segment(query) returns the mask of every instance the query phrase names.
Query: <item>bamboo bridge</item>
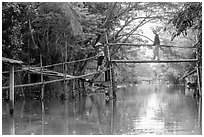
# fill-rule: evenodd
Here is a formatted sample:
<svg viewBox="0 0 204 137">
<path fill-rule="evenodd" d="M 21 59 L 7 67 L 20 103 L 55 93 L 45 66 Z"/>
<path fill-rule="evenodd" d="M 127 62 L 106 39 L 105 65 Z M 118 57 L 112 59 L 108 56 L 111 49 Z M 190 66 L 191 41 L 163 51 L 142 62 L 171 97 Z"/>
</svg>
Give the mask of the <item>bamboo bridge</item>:
<svg viewBox="0 0 204 137">
<path fill-rule="evenodd" d="M 142 44 L 122 43 L 108 43 L 107 36 L 105 32 L 106 37 L 105 50 L 106 67 L 102 70 L 93 72 L 86 74 L 78 76 L 68 75 L 65 70 L 66 67 L 63 67 L 71 63 L 75 63 L 79 62 L 90 61 L 96 59 L 96 56 L 79 60 L 59 63 L 46 66 L 42 66 L 42 58 L 40 55 L 40 67 L 38 66 L 25 66 L 22 61 L 19 61 L 2 57 L 3 64 L 4 63 L 6 63 L 10 65 L 10 71 L 4 72 L 1 73 L 5 74 L 3 73 L 8 73 L 10 74 L 9 83 L 9 87 L 4 87 L 1 88 L 3 89 L 7 89 L 9 88 L 9 92 L 10 96 L 9 95 L 10 105 L 10 114 L 14 114 L 14 88 L 40 85 L 42 86 L 41 95 L 41 99 L 43 99 L 44 95 L 44 85 L 47 84 L 55 82 L 65 81 L 77 79 L 83 80 L 86 82 L 94 82 L 95 79 L 102 73 L 107 72 L 109 76 L 108 80 L 110 84 L 111 89 L 111 93 L 110 94 L 111 98 L 116 98 L 115 83 L 115 79 L 113 63 L 172 63 L 191 62 L 195 62 L 197 63 L 197 67 L 196 71 L 198 76 L 198 83 L 199 95 L 201 95 L 201 81 L 200 77 L 201 71 L 199 67 L 198 66 L 198 59 L 190 59 L 170 60 L 117 60 L 111 59 L 110 53 L 109 50 L 110 46 L 118 46 L 116 45 L 123 46 L 138 46 L 136 47 L 145 46 L 154 46 L 152 45 Z M 27 72 L 41 75 L 41 81 L 37 83 L 33 83 L 18 85 L 14 85 L 14 74 L 15 72 L 19 72 L 21 71 L 27 71 Z M 62 66 L 63 68 L 63 73 L 47 69 L 48 68 L 54 66 Z M 60 79 L 57 79 L 49 81 L 44 81 L 43 79 L 43 75 L 45 76 L 49 76 L 60 77 Z M 162 47 L 169 48 L 189 48 L 196 49 L 193 47 L 182 47 L 172 46 L 162 45 Z M 19 70 L 14 71 L 14 66 L 19 66 L 22 68 Z M 92 80 L 88 79 L 85 78 L 90 76 L 93 76 Z M 67 53 L 67 51 L 64 52 Z"/>
</svg>

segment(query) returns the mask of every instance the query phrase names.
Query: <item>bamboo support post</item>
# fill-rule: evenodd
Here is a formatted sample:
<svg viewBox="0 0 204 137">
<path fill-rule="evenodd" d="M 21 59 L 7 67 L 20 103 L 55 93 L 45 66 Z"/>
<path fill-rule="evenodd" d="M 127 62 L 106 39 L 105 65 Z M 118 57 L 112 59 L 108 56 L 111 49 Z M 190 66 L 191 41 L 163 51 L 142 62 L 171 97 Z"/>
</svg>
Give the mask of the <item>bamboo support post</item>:
<svg viewBox="0 0 204 137">
<path fill-rule="evenodd" d="M 110 68 L 110 57 L 108 45 L 105 45 L 106 58 L 107 62 L 107 68 Z M 110 81 L 110 70 L 107 70 L 105 73 L 105 81 Z"/>
<path fill-rule="evenodd" d="M 64 78 L 63 76 L 64 80 L 64 90 L 65 98 L 67 98 L 67 93 L 68 95 L 67 91 L 68 93 L 67 88 L 68 88 L 67 85 L 66 76 L 68 69 L 66 62 L 68 57 L 67 55 L 68 53 L 68 48 L 67 50 L 68 46 L 68 44 L 69 43 L 65 42 L 65 49 L 64 53 L 65 51 L 64 56 L 63 70 Z"/>
<path fill-rule="evenodd" d="M 199 55 L 199 48 L 197 48 L 196 53 L 197 58 L 196 56 L 197 59 L 196 66 L 197 77 L 197 81 L 198 87 L 199 96 L 202 97 L 202 94 L 201 85 L 202 87 L 201 83 L 202 79 L 201 78 L 200 68 L 199 67 L 201 66 L 199 66 L 201 59 Z"/>
<path fill-rule="evenodd" d="M 11 117 L 14 113 L 14 103 L 15 99 L 14 86 L 15 82 L 14 84 L 14 66 L 17 65 L 15 66 L 20 65 L 24 64 L 23 63 L 22 61 L 19 61 L 3 57 L 2 56 L 2 61 L 9 64 L 10 66 L 9 75 L 10 73 L 9 80 L 9 88 L 8 86 L 9 90 L 9 106 Z M 2 88 L 3 90 L 3 87 Z"/>
<path fill-rule="evenodd" d="M 41 86 L 41 98 L 43 101 L 44 97 L 44 83 L 42 82 L 44 82 L 43 78 L 43 74 L 42 73 L 43 73 L 42 60 L 42 55 L 40 55 L 40 60 L 41 70 L 41 81 L 43 84 Z"/>
<path fill-rule="evenodd" d="M 112 65 L 111 72 L 111 76 L 112 84 L 112 88 L 113 92 L 112 90 L 113 95 L 112 95 L 114 100 L 115 98 L 116 100 L 116 91 L 115 78 L 114 69 Z"/>
<path fill-rule="evenodd" d="M 115 80 L 114 82 L 114 73 L 113 66 L 111 60 L 109 48 L 108 41 L 107 33 L 105 33 L 106 43 L 107 54 L 108 64 L 108 68 L 110 68 L 109 74 L 110 78 L 111 90 L 111 96 L 112 98 L 116 98 L 116 96 L 114 84 Z"/>
<path fill-rule="evenodd" d="M 196 67 L 197 75 L 197 80 L 198 86 L 199 96 L 202 96 L 201 85 L 201 79 L 199 67 L 198 63 L 196 63 Z"/>
<path fill-rule="evenodd" d="M 10 99 L 9 103 L 10 109 L 10 113 L 11 115 L 14 114 L 14 98 L 15 100 L 14 95 L 14 67 L 12 64 L 10 67 L 10 77 L 9 81 L 10 81 L 9 87 L 10 89 L 9 97 Z"/>
<path fill-rule="evenodd" d="M 31 77 L 29 72 L 28 75 L 28 83 L 31 83 Z M 31 96 L 31 87 L 29 87 L 29 93 Z"/>
</svg>

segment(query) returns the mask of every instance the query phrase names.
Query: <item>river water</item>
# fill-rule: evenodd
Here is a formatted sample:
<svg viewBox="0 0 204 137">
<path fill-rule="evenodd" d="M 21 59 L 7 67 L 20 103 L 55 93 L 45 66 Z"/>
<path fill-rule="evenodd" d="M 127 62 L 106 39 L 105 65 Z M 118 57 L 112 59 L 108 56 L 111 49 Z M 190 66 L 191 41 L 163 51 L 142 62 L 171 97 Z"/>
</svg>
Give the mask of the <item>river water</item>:
<svg viewBox="0 0 204 137">
<path fill-rule="evenodd" d="M 140 85 L 121 87 L 117 89 L 117 100 L 113 101 L 105 101 L 104 93 L 93 93 L 86 96 L 77 96 L 75 97 L 71 96 L 66 100 L 61 100 L 57 98 L 48 98 L 42 102 L 38 99 L 33 99 L 17 100 L 15 103 L 15 113 L 12 118 L 9 114 L 9 106 L 8 102 L 2 102 L 2 134 L 5 135 L 14 134 L 21 135 L 25 134 L 30 135 L 75 135 L 92 135 L 90 134 L 99 135 L 103 134 L 106 135 L 130 135 L 134 134 L 139 135 L 145 134 L 174 135 L 202 135 L 201 126 L 201 99 L 195 99 L 192 94 L 192 90 L 182 89 L 177 86 L 146 84 L 140 84 Z"/>
</svg>

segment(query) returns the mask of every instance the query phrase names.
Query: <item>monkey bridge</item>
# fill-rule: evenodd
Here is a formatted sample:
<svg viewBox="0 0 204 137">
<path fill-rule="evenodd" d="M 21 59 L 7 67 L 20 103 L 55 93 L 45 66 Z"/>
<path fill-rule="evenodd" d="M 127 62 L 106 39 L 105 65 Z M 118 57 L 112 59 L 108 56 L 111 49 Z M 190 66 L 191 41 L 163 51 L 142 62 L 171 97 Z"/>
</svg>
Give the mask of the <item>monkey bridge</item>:
<svg viewBox="0 0 204 137">
<path fill-rule="evenodd" d="M 66 81 L 70 80 L 79 79 L 85 81 L 83 82 L 93 83 L 100 74 L 105 72 L 105 73 L 107 77 L 106 82 L 107 80 L 110 84 L 111 90 L 110 94 L 111 98 L 116 98 L 115 77 L 113 63 L 170 63 L 191 62 L 196 62 L 197 66 L 196 65 L 196 70 L 198 78 L 198 86 L 200 96 L 201 94 L 201 68 L 199 68 L 198 63 L 198 57 L 195 59 L 191 59 L 169 60 L 115 60 L 111 58 L 110 52 L 109 50 L 111 46 L 133 46 L 137 47 L 146 46 L 152 46 L 154 45 L 147 44 L 143 44 L 121 43 L 108 43 L 108 39 L 106 33 L 105 31 L 105 36 L 106 40 L 104 48 L 106 64 L 104 69 L 99 71 L 97 71 L 82 75 L 78 76 L 68 75 L 67 72 L 67 65 L 73 63 L 89 61 L 96 59 L 97 56 L 87 58 L 79 60 L 67 62 L 65 61 L 61 63 L 54 64 L 45 66 L 42 66 L 42 58 L 40 55 L 40 67 L 34 66 L 24 66 L 22 61 L 19 61 L 6 58 L 2 57 L 2 61 L 10 65 L 10 71 L 4 72 L 2 72 L 3 74 L 8 73 L 10 73 L 10 77 L 9 79 L 10 83 L 8 87 L 2 87 L 2 89 L 10 89 L 10 101 L 11 105 L 10 112 L 12 115 L 14 108 L 14 88 L 32 86 L 41 85 L 41 99 L 43 99 L 44 95 L 44 85 L 47 84 L 55 82 L 59 82 L 64 81 L 64 82 L 66 86 Z M 19 85 L 14 85 L 14 72 L 20 72 L 23 71 L 27 71 L 27 72 L 41 75 L 41 81 L 37 83 L 31 83 Z M 62 66 L 63 70 L 63 73 L 47 69 L 48 68 L 52 67 L 55 66 Z M 52 76 L 60 78 L 61 79 L 57 79 L 49 81 L 44 81 L 43 79 L 43 75 L 46 76 Z M 161 45 L 162 47 L 167 48 L 183 48 L 196 49 L 193 47 L 181 47 L 175 46 Z M 21 66 L 21 69 L 19 70 L 14 71 L 14 66 L 17 66 Z M 91 77 L 89 76 L 93 76 L 92 79 L 87 79 L 87 77 Z M 67 53 L 67 51 L 64 52 Z"/>
</svg>

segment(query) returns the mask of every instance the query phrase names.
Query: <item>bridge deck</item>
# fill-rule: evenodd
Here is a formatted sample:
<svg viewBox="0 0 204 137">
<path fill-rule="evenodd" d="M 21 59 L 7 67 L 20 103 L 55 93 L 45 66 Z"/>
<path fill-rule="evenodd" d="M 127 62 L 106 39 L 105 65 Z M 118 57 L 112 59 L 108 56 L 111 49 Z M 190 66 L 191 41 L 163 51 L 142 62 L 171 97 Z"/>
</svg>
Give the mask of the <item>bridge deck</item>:
<svg viewBox="0 0 204 137">
<path fill-rule="evenodd" d="M 199 60 L 195 59 L 183 59 L 181 60 L 111 60 L 112 62 L 119 63 L 173 63 L 188 62 L 196 62 Z"/>
</svg>

